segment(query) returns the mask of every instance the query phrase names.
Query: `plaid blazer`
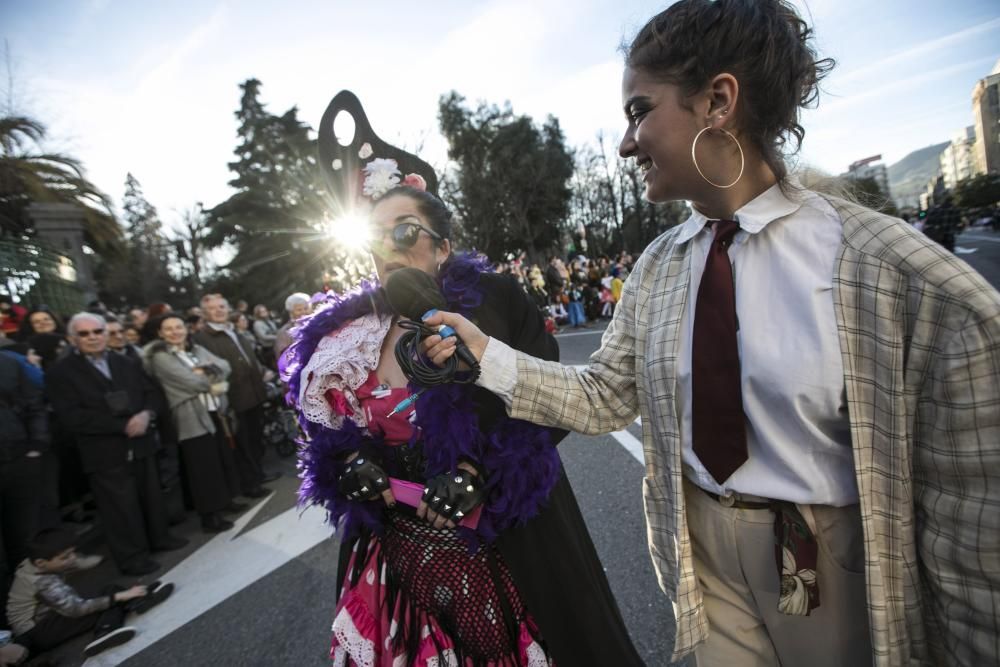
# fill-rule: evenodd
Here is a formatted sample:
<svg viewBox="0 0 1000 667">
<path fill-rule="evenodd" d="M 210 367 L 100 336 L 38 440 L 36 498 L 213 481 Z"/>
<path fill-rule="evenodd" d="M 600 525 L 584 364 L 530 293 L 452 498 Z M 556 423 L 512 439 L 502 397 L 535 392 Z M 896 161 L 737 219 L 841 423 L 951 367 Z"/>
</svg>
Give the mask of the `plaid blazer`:
<svg viewBox="0 0 1000 667">
<path fill-rule="evenodd" d="M 835 267 L 834 296 L 864 533 L 868 609 L 875 665 L 994 664 L 1000 654 L 1000 314 L 1000 295 L 976 271 L 901 221 L 842 200 L 827 198 L 841 216 L 844 232 Z M 679 420 L 675 399 L 681 318 L 689 291 L 690 243 L 676 243 L 677 228 L 656 239 L 639 258 L 599 349 L 582 372 L 518 353 L 518 380 L 512 396 L 511 416 L 591 434 L 620 430 L 641 414 L 646 468 L 643 490 L 649 549 L 661 587 L 674 603 L 676 614 L 675 661 L 690 653 L 710 632 L 694 570 L 685 510 Z"/>
</svg>

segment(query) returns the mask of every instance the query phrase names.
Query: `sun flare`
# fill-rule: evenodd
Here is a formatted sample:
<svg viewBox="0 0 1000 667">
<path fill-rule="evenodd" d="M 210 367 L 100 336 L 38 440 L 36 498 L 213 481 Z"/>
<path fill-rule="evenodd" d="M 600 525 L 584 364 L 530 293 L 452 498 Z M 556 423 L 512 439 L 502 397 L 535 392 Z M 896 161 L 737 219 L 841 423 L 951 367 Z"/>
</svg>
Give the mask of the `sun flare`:
<svg viewBox="0 0 1000 667">
<path fill-rule="evenodd" d="M 328 224 L 328 231 L 332 238 L 339 244 L 350 250 L 359 251 L 366 249 L 369 241 L 369 230 L 367 218 L 357 214 L 347 214 L 333 219 Z"/>
</svg>

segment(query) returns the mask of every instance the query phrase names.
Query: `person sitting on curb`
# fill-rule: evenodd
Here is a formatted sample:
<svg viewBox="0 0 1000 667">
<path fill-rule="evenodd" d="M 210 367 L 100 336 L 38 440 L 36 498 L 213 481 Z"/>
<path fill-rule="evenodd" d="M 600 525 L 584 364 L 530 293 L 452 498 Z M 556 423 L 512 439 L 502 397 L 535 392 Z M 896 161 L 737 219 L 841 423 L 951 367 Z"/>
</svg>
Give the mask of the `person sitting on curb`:
<svg viewBox="0 0 1000 667">
<path fill-rule="evenodd" d="M 14 633 L 14 641 L 34 653 L 49 650 L 75 637 L 90 632 L 94 632 L 94 638 L 83 651 L 89 657 L 130 640 L 137 632 L 134 627 L 124 625 L 125 615 L 130 612 L 142 614 L 168 598 L 173 591 L 173 584 L 136 585 L 126 590 L 116 585 L 107 587 L 101 597 L 86 599 L 64 580 L 64 574 L 75 569 L 77 537 L 64 529 L 47 529 L 37 534 L 29 543 L 28 556 L 18 567 L 8 599 L 7 614 Z"/>
</svg>

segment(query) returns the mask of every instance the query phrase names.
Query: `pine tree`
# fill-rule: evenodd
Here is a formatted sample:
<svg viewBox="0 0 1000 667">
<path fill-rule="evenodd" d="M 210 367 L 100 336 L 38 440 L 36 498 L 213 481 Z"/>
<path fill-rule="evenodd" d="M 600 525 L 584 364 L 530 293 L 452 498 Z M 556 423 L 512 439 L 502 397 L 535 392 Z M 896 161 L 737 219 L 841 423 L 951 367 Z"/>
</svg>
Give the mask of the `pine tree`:
<svg viewBox="0 0 1000 667">
<path fill-rule="evenodd" d="M 229 183 L 236 193 L 207 212 L 209 228 L 206 243 L 213 248 L 228 244 L 235 250 L 234 257 L 224 269 L 227 284 L 240 284 L 241 294 L 226 294 L 232 299 L 241 298 L 277 306 L 290 292 L 322 289 L 325 274 L 346 270 L 356 273 L 355 266 L 325 233 L 328 199 L 318 168 L 316 141 L 310 136 L 312 128 L 298 120 L 298 109 L 293 107 L 280 116 L 270 114 L 260 100 L 260 80 L 250 79 L 240 85 L 242 95 L 239 109 L 235 113 L 239 126 L 235 160 L 228 165 L 234 176 Z"/>
<path fill-rule="evenodd" d="M 145 197 L 140 182 L 129 172 L 125 182 L 125 191 L 122 202 L 122 221 L 124 226 L 125 246 L 124 257 L 104 262 L 97 273 L 102 287 L 101 297 L 108 303 L 144 306 L 154 302 L 168 302 L 177 295 L 177 285 L 170 273 L 169 267 L 174 261 L 172 244 L 166 237 L 156 209 Z"/>
</svg>

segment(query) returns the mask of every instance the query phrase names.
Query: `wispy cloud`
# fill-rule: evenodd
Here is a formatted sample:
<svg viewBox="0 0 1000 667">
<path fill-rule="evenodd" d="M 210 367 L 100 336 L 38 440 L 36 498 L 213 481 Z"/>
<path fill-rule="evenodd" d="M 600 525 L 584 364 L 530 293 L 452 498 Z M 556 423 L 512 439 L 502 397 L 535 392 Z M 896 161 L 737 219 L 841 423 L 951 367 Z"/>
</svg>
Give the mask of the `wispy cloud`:
<svg viewBox="0 0 1000 667">
<path fill-rule="evenodd" d="M 137 88 L 140 95 L 148 94 L 150 90 L 160 85 L 167 79 L 172 79 L 179 74 L 191 56 L 195 53 L 220 31 L 225 24 L 229 8 L 224 4 L 220 4 L 214 10 L 210 16 L 190 30 L 178 45 L 170 51 L 166 57 L 144 75 Z"/>
<path fill-rule="evenodd" d="M 966 71 L 975 69 L 983 71 L 997 59 L 993 55 L 927 71 L 904 78 L 897 79 L 881 85 L 868 87 L 862 92 L 834 98 L 831 102 L 821 105 L 818 110 L 818 114 L 826 116 L 837 114 L 843 114 L 848 108 L 877 99 L 888 99 L 893 95 L 925 88 L 928 84 Z"/>
<path fill-rule="evenodd" d="M 864 66 L 838 75 L 837 79 L 838 85 L 856 81 L 894 69 L 901 65 L 908 64 L 922 57 L 928 56 L 949 48 L 967 43 L 971 38 L 981 35 L 1000 30 L 1000 17 L 941 37 L 923 42 L 913 47 L 896 53 Z"/>
</svg>

